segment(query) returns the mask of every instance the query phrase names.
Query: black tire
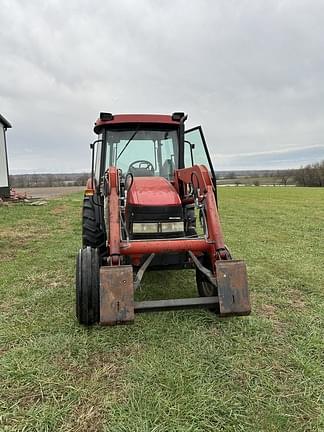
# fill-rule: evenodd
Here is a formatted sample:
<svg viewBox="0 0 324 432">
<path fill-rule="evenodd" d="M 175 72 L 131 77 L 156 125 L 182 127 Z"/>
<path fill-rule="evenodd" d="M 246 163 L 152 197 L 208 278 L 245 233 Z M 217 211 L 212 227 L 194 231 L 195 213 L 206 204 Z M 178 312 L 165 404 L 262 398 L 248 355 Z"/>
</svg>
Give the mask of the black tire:
<svg viewBox="0 0 324 432">
<path fill-rule="evenodd" d="M 102 207 L 101 203 L 99 206 L 100 200 L 97 195 L 92 197 L 85 197 L 83 204 L 82 231 L 83 248 L 89 246 L 98 250 L 101 257 L 106 255 L 107 253 L 105 224 L 104 224 Z M 95 204 L 94 200 L 98 201 L 98 204 Z"/>
<path fill-rule="evenodd" d="M 210 282 L 202 273 L 197 270 L 196 273 L 196 280 L 198 293 L 200 297 L 206 297 L 217 296 L 218 292 L 217 287 L 216 287 L 212 284 Z"/>
<path fill-rule="evenodd" d="M 216 287 L 209 281 L 205 275 L 196 268 L 196 281 L 198 293 L 200 297 L 204 297 L 217 296 L 218 292 L 217 287 Z M 201 262 L 203 266 L 209 269 L 211 269 L 211 267 L 210 260 L 208 255 L 206 255 L 202 258 Z"/>
<path fill-rule="evenodd" d="M 203 273 L 201 273 L 197 268 L 196 271 L 196 281 L 198 293 L 200 297 L 218 296 L 218 289 L 212 284 L 210 282 Z M 211 269 L 211 265 L 210 260 L 208 255 L 207 254 L 205 254 L 201 261 L 205 268 Z M 232 258 L 229 250 L 226 245 L 225 248 L 228 253 L 228 255 L 229 259 L 233 259 Z"/>
<path fill-rule="evenodd" d="M 185 235 L 191 237 L 195 237 L 197 236 L 196 227 L 196 221 L 195 210 L 194 205 L 187 205 L 185 209 L 186 226 L 186 230 Z"/>
<path fill-rule="evenodd" d="M 79 323 L 88 326 L 99 322 L 100 315 L 99 314 L 99 257 L 98 250 L 90 247 L 85 248 L 80 250 L 77 256 L 76 269 L 76 315 Z"/>
</svg>

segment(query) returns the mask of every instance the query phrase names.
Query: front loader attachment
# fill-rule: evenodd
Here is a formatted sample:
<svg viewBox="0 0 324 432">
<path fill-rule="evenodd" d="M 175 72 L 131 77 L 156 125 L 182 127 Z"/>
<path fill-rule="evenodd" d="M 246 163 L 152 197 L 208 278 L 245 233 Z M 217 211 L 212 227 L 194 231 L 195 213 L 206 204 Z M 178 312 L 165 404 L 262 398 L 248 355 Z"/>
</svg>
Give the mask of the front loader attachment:
<svg viewBox="0 0 324 432">
<path fill-rule="evenodd" d="M 143 312 L 160 311 L 180 309 L 203 308 L 211 309 L 219 312 L 220 317 L 238 315 L 248 315 L 251 311 L 248 292 L 246 267 L 243 261 L 232 261 L 220 261 L 216 263 L 217 273 L 216 281 L 218 289 L 218 296 L 180 299 L 172 299 L 148 301 L 134 302 L 134 287 L 132 266 L 122 265 L 101 267 L 100 272 L 100 325 L 112 325 L 132 322 L 136 312 Z"/>
<path fill-rule="evenodd" d="M 106 266 L 100 268 L 100 324 L 105 325 L 114 325 L 120 323 L 134 322 L 134 298 L 133 275 L 132 265 L 120 265 L 118 266 Z"/>
<path fill-rule="evenodd" d="M 216 261 L 217 284 L 218 292 L 220 316 L 244 315 L 248 315 L 251 311 L 249 296 L 246 266 L 243 261 L 234 260 Z"/>
<path fill-rule="evenodd" d="M 119 182 L 119 173 L 116 167 L 110 167 L 107 173 L 107 178 L 109 201 L 107 212 L 109 223 L 108 250 L 107 265 L 100 267 L 100 323 L 104 325 L 133 322 L 135 312 L 191 308 L 206 308 L 217 311 L 220 316 L 241 315 L 246 315 L 250 313 L 250 305 L 248 291 L 246 267 L 243 261 L 232 260 L 225 246 L 216 204 L 213 186 L 207 168 L 203 166 L 196 165 L 191 168 L 180 169 L 175 171 L 175 187 L 182 201 L 188 199 L 184 196 L 184 192 L 189 187 L 195 190 L 194 195 L 200 206 L 205 209 L 205 219 L 206 227 L 204 237 L 188 237 L 141 239 L 121 238 L 121 221 L 122 213 L 119 207 L 120 197 Z M 156 254 L 170 254 L 187 253 L 191 264 L 196 267 L 199 274 L 203 274 L 204 279 L 211 289 L 202 293 L 200 298 L 182 299 L 173 299 L 139 302 L 134 302 L 134 292 L 139 284 L 144 272 Z M 121 265 L 123 258 L 128 256 L 132 262 L 132 257 L 147 257 L 142 266 L 138 271 L 134 282 L 132 265 Z M 207 263 L 199 261 L 204 257 L 208 257 Z"/>
</svg>

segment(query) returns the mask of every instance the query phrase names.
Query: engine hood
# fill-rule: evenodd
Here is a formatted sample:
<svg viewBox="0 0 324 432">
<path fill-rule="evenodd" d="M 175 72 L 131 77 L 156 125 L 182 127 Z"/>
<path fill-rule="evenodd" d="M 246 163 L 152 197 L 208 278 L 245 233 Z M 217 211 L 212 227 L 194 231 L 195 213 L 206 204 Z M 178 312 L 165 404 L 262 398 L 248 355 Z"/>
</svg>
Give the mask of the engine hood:
<svg viewBox="0 0 324 432">
<path fill-rule="evenodd" d="M 181 206 L 181 201 L 177 192 L 170 182 L 163 177 L 134 177 L 132 185 L 127 195 L 127 204 L 138 206 Z"/>
</svg>

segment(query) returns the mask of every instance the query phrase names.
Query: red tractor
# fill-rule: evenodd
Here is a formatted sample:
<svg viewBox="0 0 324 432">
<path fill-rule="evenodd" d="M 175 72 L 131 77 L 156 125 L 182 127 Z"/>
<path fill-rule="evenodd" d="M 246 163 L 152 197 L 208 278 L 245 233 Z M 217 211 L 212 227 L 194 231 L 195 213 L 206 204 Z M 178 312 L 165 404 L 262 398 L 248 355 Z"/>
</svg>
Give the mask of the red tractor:
<svg viewBox="0 0 324 432">
<path fill-rule="evenodd" d="M 83 248 L 78 252 L 76 274 L 76 312 L 79 323 L 86 325 L 96 324 L 109 325 L 134 321 L 134 312 L 206 307 L 222 316 L 235 315 L 246 315 L 250 313 L 246 268 L 243 261 L 232 260 L 229 250 L 225 246 L 217 208 L 216 178 L 201 126 L 185 130 L 186 114 L 179 112 L 169 115 L 142 115 L 136 114 L 114 115 L 102 112 L 93 129 L 99 138 L 92 144 L 92 177 L 88 180 L 83 203 Z M 196 268 L 196 280 L 199 297 L 192 298 L 134 302 L 134 292 L 139 286 L 145 270 L 183 269 Z"/>
</svg>

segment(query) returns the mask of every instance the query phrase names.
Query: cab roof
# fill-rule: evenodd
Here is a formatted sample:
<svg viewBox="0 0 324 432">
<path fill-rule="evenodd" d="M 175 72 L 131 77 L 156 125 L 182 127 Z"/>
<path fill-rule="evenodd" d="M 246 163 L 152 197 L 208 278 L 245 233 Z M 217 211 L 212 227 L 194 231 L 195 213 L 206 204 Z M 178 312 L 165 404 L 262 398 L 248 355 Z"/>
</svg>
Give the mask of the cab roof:
<svg viewBox="0 0 324 432">
<path fill-rule="evenodd" d="M 95 123 L 94 132 L 98 134 L 100 133 L 102 128 L 106 126 L 114 125 L 127 124 L 149 124 L 151 123 L 165 125 L 170 125 L 179 126 L 180 122 L 185 120 L 186 116 L 182 113 L 175 113 L 171 115 L 153 114 L 118 114 L 114 115 L 109 113 L 100 113 L 100 116 Z"/>
</svg>

